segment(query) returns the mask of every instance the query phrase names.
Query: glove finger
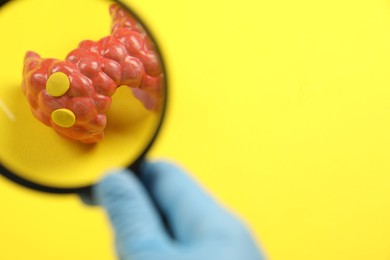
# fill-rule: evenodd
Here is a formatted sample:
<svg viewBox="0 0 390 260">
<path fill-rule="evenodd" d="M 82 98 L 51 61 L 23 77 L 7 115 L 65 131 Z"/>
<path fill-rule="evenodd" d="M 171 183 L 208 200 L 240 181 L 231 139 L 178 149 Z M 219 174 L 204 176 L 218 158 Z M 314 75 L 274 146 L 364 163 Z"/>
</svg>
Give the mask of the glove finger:
<svg viewBox="0 0 390 260">
<path fill-rule="evenodd" d="M 133 173 L 128 170 L 123 170 L 110 174 L 104 177 L 94 188 L 93 193 L 96 200 L 100 205 L 104 207 L 107 212 L 112 225 L 115 231 L 118 254 L 130 255 L 138 252 L 152 250 L 162 246 L 168 239 L 158 214 L 147 193 L 139 180 L 135 177 Z"/>
<path fill-rule="evenodd" d="M 145 163 L 141 172 L 141 178 L 163 214 L 167 219 L 171 231 L 176 239 L 183 242 L 191 242 L 231 227 L 232 216 L 222 207 L 204 190 L 180 168 L 172 164 L 163 161 L 152 163 Z"/>
</svg>

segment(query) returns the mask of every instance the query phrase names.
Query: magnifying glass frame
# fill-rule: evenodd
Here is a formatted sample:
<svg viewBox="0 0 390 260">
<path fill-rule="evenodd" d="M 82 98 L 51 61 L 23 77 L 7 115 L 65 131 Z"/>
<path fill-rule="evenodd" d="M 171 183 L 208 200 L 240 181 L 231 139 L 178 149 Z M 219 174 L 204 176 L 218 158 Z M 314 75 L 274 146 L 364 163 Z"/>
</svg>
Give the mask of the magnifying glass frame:
<svg viewBox="0 0 390 260">
<path fill-rule="evenodd" d="M 164 73 L 164 77 L 163 100 L 160 113 L 161 113 L 156 129 L 151 139 L 144 149 L 140 154 L 127 168 L 131 170 L 137 174 L 138 173 L 147 153 L 150 149 L 155 141 L 162 126 L 163 121 L 165 117 L 166 113 L 167 102 L 168 94 L 167 85 L 168 87 L 167 72 L 164 60 L 161 53 L 160 49 L 149 29 L 139 17 L 137 14 L 121 1 L 117 0 L 112 1 L 119 5 L 136 19 L 143 27 L 145 31 L 154 44 L 156 50 L 159 55 L 163 73 Z M 75 193 L 82 194 L 86 194 L 90 193 L 91 189 L 94 184 L 76 187 L 68 187 L 64 188 L 45 185 L 29 180 L 20 176 L 5 166 L 0 161 L 0 175 L 2 175 L 6 178 L 24 187 L 39 191 L 48 193 L 61 194 L 71 194 Z M 0 1 L 0 7 L 1 7 L 12 0 L 7 0 L 5 1 Z"/>
</svg>

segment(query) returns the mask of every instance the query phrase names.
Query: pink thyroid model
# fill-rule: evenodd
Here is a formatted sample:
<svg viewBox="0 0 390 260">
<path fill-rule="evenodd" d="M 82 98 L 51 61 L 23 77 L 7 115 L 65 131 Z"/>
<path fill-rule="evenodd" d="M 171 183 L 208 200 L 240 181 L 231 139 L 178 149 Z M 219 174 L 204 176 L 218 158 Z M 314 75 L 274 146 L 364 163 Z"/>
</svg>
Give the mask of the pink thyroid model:
<svg viewBox="0 0 390 260">
<path fill-rule="evenodd" d="M 62 136 L 85 143 L 96 143 L 104 138 L 104 131 L 106 124 L 106 113 L 112 101 L 111 97 L 119 86 L 125 85 L 132 88 L 134 96 L 141 101 L 147 110 L 156 111 L 160 108 L 163 97 L 163 77 L 162 66 L 157 52 L 151 40 L 142 27 L 132 16 L 118 5 L 114 4 L 110 6 L 110 13 L 113 21 L 110 35 L 96 42 L 89 40 L 82 41 L 77 48 L 71 51 L 64 60 L 52 59 L 53 58 L 43 59 L 36 53 L 30 51 L 26 53 L 24 62 L 22 90 L 27 98 L 33 114 L 36 118 L 48 126 L 52 127 Z"/>
</svg>

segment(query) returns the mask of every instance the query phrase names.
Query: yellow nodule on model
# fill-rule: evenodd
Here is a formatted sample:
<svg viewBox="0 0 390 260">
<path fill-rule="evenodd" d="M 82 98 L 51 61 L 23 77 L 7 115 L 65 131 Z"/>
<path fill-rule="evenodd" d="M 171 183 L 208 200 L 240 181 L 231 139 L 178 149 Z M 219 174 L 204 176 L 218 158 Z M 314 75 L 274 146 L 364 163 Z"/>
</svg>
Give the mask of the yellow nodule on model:
<svg viewBox="0 0 390 260">
<path fill-rule="evenodd" d="M 63 95 L 69 90 L 70 86 L 69 78 L 68 77 L 65 73 L 61 72 L 54 72 L 48 79 L 46 85 L 46 90 L 50 95 L 54 97 L 58 97 Z"/>
<path fill-rule="evenodd" d="M 75 124 L 76 118 L 75 114 L 70 110 L 68 109 L 58 109 L 54 111 L 53 111 L 51 115 L 51 117 L 55 124 L 65 128 L 73 126 Z"/>
</svg>

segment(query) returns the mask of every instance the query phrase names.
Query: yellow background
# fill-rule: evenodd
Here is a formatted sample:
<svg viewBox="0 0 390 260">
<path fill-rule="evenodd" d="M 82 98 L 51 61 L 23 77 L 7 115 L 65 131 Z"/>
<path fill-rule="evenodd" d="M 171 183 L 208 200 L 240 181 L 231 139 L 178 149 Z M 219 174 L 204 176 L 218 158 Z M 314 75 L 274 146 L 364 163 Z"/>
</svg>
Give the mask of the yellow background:
<svg viewBox="0 0 390 260">
<path fill-rule="evenodd" d="M 169 70 L 171 94 L 167 122 L 150 156 L 172 158 L 187 167 L 200 182 L 224 203 L 242 216 L 252 228 L 270 258 L 278 260 L 365 259 L 390 260 L 390 166 L 388 157 L 390 153 L 390 6 L 388 1 L 373 0 L 369 1 L 336 0 L 322 1 L 299 0 L 295 1 L 230 1 L 128 0 L 152 28 L 162 46 Z M 37 259 L 114 259 L 110 229 L 103 213 L 97 208 L 87 208 L 74 196 L 55 196 L 29 191 L 0 178 L 0 260 Z"/>
</svg>

